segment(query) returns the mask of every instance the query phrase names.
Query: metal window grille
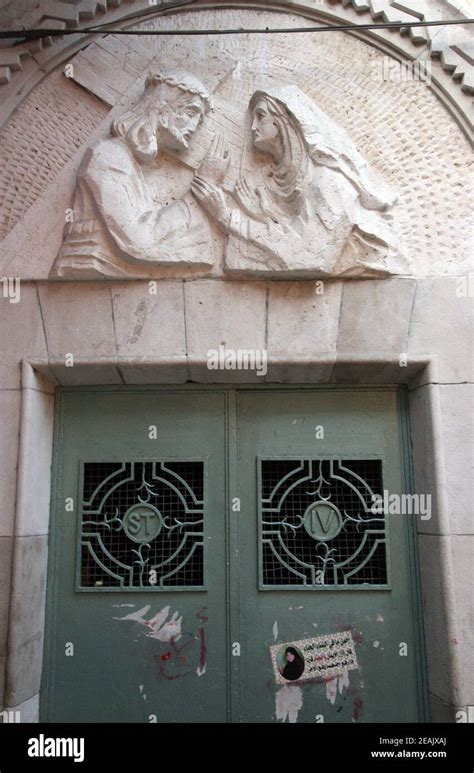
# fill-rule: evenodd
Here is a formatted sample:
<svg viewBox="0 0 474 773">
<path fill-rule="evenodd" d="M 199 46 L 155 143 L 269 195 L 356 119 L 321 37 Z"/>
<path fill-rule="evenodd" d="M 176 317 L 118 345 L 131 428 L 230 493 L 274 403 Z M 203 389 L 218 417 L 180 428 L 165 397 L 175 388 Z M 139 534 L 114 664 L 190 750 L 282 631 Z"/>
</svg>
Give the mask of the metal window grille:
<svg viewBox="0 0 474 773">
<path fill-rule="evenodd" d="M 204 463 L 200 461 L 83 463 L 83 493 L 80 524 L 80 556 L 78 576 L 78 590 L 141 590 L 202 589 L 204 585 Z"/>
<path fill-rule="evenodd" d="M 383 496 L 382 465 L 381 459 L 351 460 L 280 460 L 260 461 L 260 588 L 311 588 L 367 586 L 387 587 L 387 540 L 385 514 L 373 511 L 374 495 Z"/>
</svg>

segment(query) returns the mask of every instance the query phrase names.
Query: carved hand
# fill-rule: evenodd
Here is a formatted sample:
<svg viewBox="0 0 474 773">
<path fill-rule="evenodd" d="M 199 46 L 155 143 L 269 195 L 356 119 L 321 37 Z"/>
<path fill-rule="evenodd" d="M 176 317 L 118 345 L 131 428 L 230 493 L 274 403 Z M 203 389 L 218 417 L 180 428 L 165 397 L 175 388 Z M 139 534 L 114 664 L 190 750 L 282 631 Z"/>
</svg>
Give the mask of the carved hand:
<svg viewBox="0 0 474 773">
<path fill-rule="evenodd" d="M 220 183 L 224 177 L 228 167 L 230 159 L 230 155 L 225 143 L 222 133 L 216 133 L 206 156 L 200 166 L 197 175 L 202 179 L 207 180 L 212 183 Z"/>
<path fill-rule="evenodd" d="M 259 205 L 258 190 L 255 191 L 251 189 L 245 177 L 241 177 L 235 184 L 235 192 L 238 200 L 245 212 L 254 218 L 263 222 L 265 218 Z"/>
<path fill-rule="evenodd" d="M 191 185 L 191 191 L 197 200 L 206 210 L 210 216 L 216 219 L 218 223 L 225 227 L 229 221 L 230 215 L 230 210 L 227 204 L 225 196 L 221 188 L 199 177 L 195 177 Z"/>
</svg>

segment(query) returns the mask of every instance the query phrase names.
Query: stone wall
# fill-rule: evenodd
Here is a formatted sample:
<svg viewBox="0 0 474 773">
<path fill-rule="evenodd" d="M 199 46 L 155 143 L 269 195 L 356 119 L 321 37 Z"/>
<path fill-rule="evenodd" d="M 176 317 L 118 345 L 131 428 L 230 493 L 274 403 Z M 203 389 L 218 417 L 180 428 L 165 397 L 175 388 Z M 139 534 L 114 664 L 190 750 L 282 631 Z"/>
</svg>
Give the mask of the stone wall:
<svg viewBox="0 0 474 773">
<path fill-rule="evenodd" d="M 361 39 L 340 33 L 315 41 L 304 33 L 322 67 L 308 69 L 289 35 L 257 46 L 255 39 L 228 39 L 220 55 L 233 64 L 247 47 L 248 59 L 258 72 L 271 64 L 273 76 L 303 84 L 326 113 L 346 131 L 379 177 L 398 191 L 403 241 L 413 263 L 413 271 L 383 279 L 324 279 L 323 292 L 314 279 L 228 278 L 223 261 L 224 237 L 217 227 L 212 231 L 217 262 L 209 269 L 157 267 L 143 279 L 79 281 L 47 279 L 62 243 L 66 209 L 72 205 L 78 168 L 89 144 L 107 134 L 110 121 L 141 88 L 144 72 L 156 58 L 156 37 L 142 49 L 111 38 L 99 39 L 81 53 L 79 43 L 47 61 L 50 74 L 39 76 L 43 52 L 23 59 L 10 81 L 27 78 L 21 105 L 10 91 L 6 103 L 13 112 L 2 129 L 0 182 L 3 240 L 1 248 L 0 276 L 22 278 L 20 302 L 0 297 L 1 335 L 0 392 L 3 422 L 0 517 L 0 701 L 7 708 L 21 708 L 23 721 L 37 718 L 41 672 L 55 386 L 59 385 L 201 383 L 253 380 L 247 372 L 209 372 L 206 353 L 223 343 L 229 348 L 268 350 L 268 383 L 407 384 L 416 490 L 433 495 L 433 519 L 420 522 L 419 549 L 432 721 L 453 721 L 456 711 L 474 703 L 473 615 L 470 573 L 474 528 L 472 513 L 472 311 L 474 288 L 468 226 L 468 144 L 461 125 L 465 92 L 443 67 L 436 84 L 379 82 L 376 87 L 372 75 L 391 47 L 395 33 Z M 257 10 L 246 12 L 245 25 L 303 26 L 314 22 L 314 14 L 333 14 L 338 3 L 292 3 L 292 14 Z M 240 10 L 187 11 L 146 23 L 157 26 L 234 26 L 243 21 Z M 239 103 L 239 77 L 222 84 L 220 98 Z M 365 21 L 362 4 L 340 4 L 340 16 Z M 430 48 L 411 39 L 400 42 L 413 59 Z M 109 74 L 118 66 L 129 75 L 125 90 Z M 198 42 L 186 52 L 201 64 L 207 53 Z M 63 76 L 67 62 L 75 64 L 77 80 Z M 230 71 L 225 67 L 212 73 L 216 83 Z M 74 368 L 65 366 L 67 353 L 74 354 Z M 440 99 L 440 82 L 451 97 Z M 222 119 L 214 114 L 211 121 L 222 129 Z M 304 5 L 309 18 L 295 15 Z M 241 90 L 248 99 L 248 81 Z M 190 171 L 199 162 L 188 159 Z M 454 102 L 462 107 L 455 118 Z M 166 43 L 172 53 L 175 38 Z"/>
</svg>

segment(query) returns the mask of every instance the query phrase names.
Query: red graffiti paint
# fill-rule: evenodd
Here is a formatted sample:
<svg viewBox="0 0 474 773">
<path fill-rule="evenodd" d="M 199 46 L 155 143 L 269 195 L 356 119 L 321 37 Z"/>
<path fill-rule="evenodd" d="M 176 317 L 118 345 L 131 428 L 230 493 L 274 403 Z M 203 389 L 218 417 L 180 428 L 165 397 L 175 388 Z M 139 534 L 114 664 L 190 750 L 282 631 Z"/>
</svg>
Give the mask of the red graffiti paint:
<svg viewBox="0 0 474 773">
<path fill-rule="evenodd" d="M 354 720 L 358 720 L 360 717 L 362 712 L 363 700 L 360 698 L 354 698 L 353 705 L 353 715 L 352 715 Z"/>
<path fill-rule="evenodd" d="M 184 677 L 192 673 L 191 672 L 191 671 L 184 672 L 173 675 L 168 674 L 165 670 L 164 666 L 160 666 L 159 672 L 160 671 L 161 676 L 169 681 L 173 681 Z"/>
<path fill-rule="evenodd" d="M 193 649 L 196 642 L 199 641 L 199 664 L 201 669 L 205 669 L 207 658 L 207 651 L 204 626 L 201 626 L 195 634 L 189 631 L 180 636 L 178 642 L 175 636 L 171 637 L 168 645 L 170 649 L 160 656 L 155 654 L 154 658 L 160 663 L 159 668 L 159 675 L 168 680 L 176 680 L 193 673 L 190 670 L 184 671 L 183 668 L 187 662 L 187 658 L 182 651 L 191 646 Z M 207 616 L 203 614 L 208 608 L 203 606 L 196 615 L 202 623 L 208 620 Z"/>
<path fill-rule="evenodd" d="M 200 657 L 199 661 L 201 667 L 204 667 L 206 663 L 207 651 L 205 640 L 205 635 L 204 628 L 202 627 L 198 630 L 200 641 Z"/>
<path fill-rule="evenodd" d="M 334 630 L 337 632 L 345 632 L 350 631 L 353 639 L 356 644 L 361 645 L 364 643 L 364 634 L 360 631 L 356 631 L 353 625 L 348 625 L 347 623 L 343 623 L 337 622 L 334 626 Z"/>
<path fill-rule="evenodd" d="M 353 632 L 353 638 L 354 642 L 360 645 L 362 645 L 364 642 L 364 637 L 362 633 L 363 632 Z"/>
<path fill-rule="evenodd" d="M 171 637 L 170 642 L 171 646 L 173 650 L 176 655 L 179 655 L 184 649 L 192 644 L 194 640 L 192 639 L 188 639 L 188 641 L 184 641 L 180 646 L 177 646 L 175 637 Z"/>
</svg>

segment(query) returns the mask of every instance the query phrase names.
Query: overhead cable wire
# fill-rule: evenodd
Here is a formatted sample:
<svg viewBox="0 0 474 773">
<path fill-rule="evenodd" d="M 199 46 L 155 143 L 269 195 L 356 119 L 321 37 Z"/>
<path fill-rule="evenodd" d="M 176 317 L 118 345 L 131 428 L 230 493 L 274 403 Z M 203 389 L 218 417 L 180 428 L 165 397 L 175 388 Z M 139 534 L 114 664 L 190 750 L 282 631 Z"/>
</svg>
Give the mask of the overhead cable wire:
<svg viewBox="0 0 474 773">
<path fill-rule="evenodd" d="M 154 36 L 205 36 L 255 34 L 281 34 L 338 32 L 370 31 L 382 29 L 393 30 L 406 30 L 417 27 L 427 27 L 470 24 L 474 23 L 474 19 L 463 19 L 461 20 L 444 20 L 409 22 L 395 22 L 360 24 L 344 24 L 304 27 L 271 28 L 207 29 L 140 30 L 132 29 L 114 29 L 113 24 L 123 23 L 123 21 L 72 29 L 45 28 L 16 30 L 0 31 L 0 39 L 33 40 L 44 37 L 61 37 L 67 35 L 94 34 L 107 33 L 115 35 Z M 177 8 L 182 8 L 184 4 L 180 4 Z"/>
</svg>

